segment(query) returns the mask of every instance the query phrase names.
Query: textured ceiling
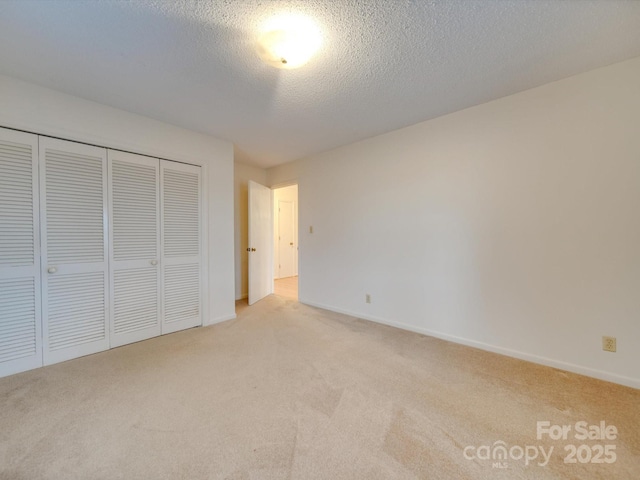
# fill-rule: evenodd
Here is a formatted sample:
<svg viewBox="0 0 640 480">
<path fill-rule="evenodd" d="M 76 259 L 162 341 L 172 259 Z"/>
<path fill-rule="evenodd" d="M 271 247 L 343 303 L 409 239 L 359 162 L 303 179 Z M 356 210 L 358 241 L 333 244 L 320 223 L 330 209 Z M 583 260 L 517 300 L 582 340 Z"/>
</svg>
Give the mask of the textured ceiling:
<svg viewBox="0 0 640 480">
<path fill-rule="evenodd" d="M 315 0 L 293 1 L 228 0 L 192 1 L 0 0 L 0 73 L 228 140 L 236 145 L 237 159 L 265 168 L 468 107 L 578 73 L 640 55 L 640 1 L 607 0 L 413 0 Z M 305 67 L 295 70 L 278 70 L 261 63 L 255 49 L 262 22 L 279 12 L 298 12 L 315 18 L 323 33 L 323 47 Z"/>
</svg>

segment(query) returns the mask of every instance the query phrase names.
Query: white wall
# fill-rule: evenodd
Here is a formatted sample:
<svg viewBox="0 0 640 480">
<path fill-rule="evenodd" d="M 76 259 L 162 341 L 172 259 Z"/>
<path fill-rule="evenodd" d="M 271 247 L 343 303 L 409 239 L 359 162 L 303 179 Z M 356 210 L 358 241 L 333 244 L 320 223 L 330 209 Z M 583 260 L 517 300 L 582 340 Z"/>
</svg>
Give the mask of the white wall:
<svg viewBox="0 0 640 480">
<path fill-rule="evenodd" d="M 208 264 L 208 303 L 205 307 L 205 325 L 235 317 L 233 254 L 233 147 L 230 143 L 140 116 L 0 75 L 0 126 L 25 130 L 39 134 L 57 136 L 62 138 L 174 160 L 202 165 L 205 182 L 205 192 L 208 220 L 205 254 Z"/>
<path fill-rule="evenodd" d="M 287 232 L 290 227 L 295 232 L 293 242 L 297 253 L 298 242 L 297 214 L 298 206 L 298 185 L 288 185 L 290 186 L 275 188 L 273 190 L 273 215 L 274 225 L 273 230 L 274 260 L 274 279 L 280 278 L 280 270 L 279 265 L 281 262 L 279 248 L 279 227 L 284 228 Z M 294 212 L 293 224 L 288 223 L 280 225 L 281 219 L 280 220 L 279 203 L 281 201 L 293 202 Z M 298 274 L 298 261 L 296 253 L 293 264 L 294 275 Z"/>
<path fill-rule="evenodd" d="M 246 250 L 248 246 L 248 183 L 250 180 L 265 185 L 266 183 L 266 170 L 261 168 L 251 166 L 236 162 L 234 167 L 235 203 L 235 299 L 247 298 L 248 294 L 248 254 Z"/>
<path fill-rule="evenodd" d="M 550 84 L 269 170 L 269 185 L 295 180 L 300 185 L 300 301 L 326 308 L 640 388 L 640 57 Z M 601 335 L 618 337 L 618 353 L 601 351 Z M 365 304 L 365 292 L 372 295 L 372 304 Z"/>
</svg>

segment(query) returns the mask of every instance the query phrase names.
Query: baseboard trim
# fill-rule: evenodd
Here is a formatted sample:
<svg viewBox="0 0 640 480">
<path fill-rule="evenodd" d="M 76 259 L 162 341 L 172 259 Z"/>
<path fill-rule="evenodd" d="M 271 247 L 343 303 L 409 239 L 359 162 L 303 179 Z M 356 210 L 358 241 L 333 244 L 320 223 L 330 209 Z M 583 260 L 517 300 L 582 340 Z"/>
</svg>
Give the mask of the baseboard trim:
<svg viewBox="0 0 640 480">
<path fill-rule="evenodd" d="M 602 380 L 633 388 L 640 389 L 640 379 L 632 378 L 553 359 L 489 344 L 432 330 L 392 321 L 369 315 L 354 312 L 324 304 L 299 299 L 300 303 L 365 320 L 394 327 L 437 338 L 459 344 L 519 359 Z"/>
<path fill-rule="evenodd" d="M 224 322 L 230 320 L 232 320 L 236 318 L 236 314 L 234 313 L 229 315 L 228 315 L 215 318 L 216 319 L 211 319 L 209 322 L 204 324 L 203 326 L 209 326 Z"/>
</svg>

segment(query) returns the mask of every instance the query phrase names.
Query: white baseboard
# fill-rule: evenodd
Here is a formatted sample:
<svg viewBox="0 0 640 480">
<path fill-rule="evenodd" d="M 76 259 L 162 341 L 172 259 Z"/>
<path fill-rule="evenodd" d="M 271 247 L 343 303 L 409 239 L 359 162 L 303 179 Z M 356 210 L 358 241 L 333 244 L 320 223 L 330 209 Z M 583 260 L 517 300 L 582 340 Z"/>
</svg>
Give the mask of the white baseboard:
<svg viewBox="0 0 640 480">
<path fill-rule="evenodd" d="M 236 314 L 235 313 L 224 316 L 218 317 L 214 319 L 210 319 L 210 321 L 202 325 L 205 326 L 210 326 L 215 324 L 224 322 L 230 320 L 232 320 L 236 318 Z"/>
<path fill-rule="evenodd" d="M 386 325 L 421 334 L 499 354 L 547 366 L 630 387 L 640 390 L 640 380 L 578 365 L 519 351 L 493 345 L 428 329 L 417 327 L 403 323 L 386 320 L 381 318 L 337 308 L 327 305 L 306 301 L 298 300 L 302 303 L 315 307 Z"/>
</svg>

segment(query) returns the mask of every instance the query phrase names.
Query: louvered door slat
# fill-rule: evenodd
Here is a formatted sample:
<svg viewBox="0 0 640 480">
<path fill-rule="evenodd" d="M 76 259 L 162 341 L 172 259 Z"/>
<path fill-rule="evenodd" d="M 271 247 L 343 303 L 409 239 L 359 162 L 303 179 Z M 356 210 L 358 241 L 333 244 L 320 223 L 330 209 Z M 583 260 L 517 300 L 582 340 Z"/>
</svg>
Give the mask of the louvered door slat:
<svg viewBox="0 0 640 480">
<path fill-rule="evenodd" d="M 40 341 L 37 337 L 38 331 L 36 323 L 36 307 L 35 303 L 36 293 L 34 278 L 23 278 L 21 279 L 12 279 L 0 280 L 0 362 L 4 362 L 37 356 Z"/>
<path fill-rule="evenodd" d="M 159 160 L 147 157 L 109 150 L 109 169 L 110 209 L 112 221 L 111 242 L 112 257 L 111 286 L 113 292 L 111 315 L 111 346 L 118 346 L 156 336 L 160 334 L 160 314 L 161 310 L 160 287 L 160 223 L 159 200 Z"/>
<path fill-rule="evenodd" d="M 12 142 L 4 139 L 17 132 L 9 132 L 3 129 L 0 134 L 0 266 L 33 265 L 35 261 L 34 220 L 34 180 L 33 170 L 35 153 L 33 144 Z M 21 248 L 17 251 L 14 241 L 18 241 Z M 22 226 L 17 229 L 14 222 L 18 222 Z"/>
<path fill-rule="evenodd" d="M 95 272 L 85 274 L 59 275 L 52 277 L 49 282 L 49 307 L 48 311 L 49 329 L 49 348 L 53 351 L 85 344 L 105 337 L 105 324 L 104 319 L 105 301 L 104 292 L 105 294 L 104 276 L 102 272 Z"/>
<path fill-rule="evenodd" d="M 48 147 L 44 152 L 46 164 L 46 199 L 47 245 L 48 262 L 54 264 L 96 262 L 104 262 L 104 221 L 103 217 L 104 203 L 103 178 L 104 157 L 100 148 L 96 155 L 75 154 Z"/>
<path fill-rule="evenodd" d="M 37 136 L 0 128 L 0 376 L 19 372 L 42 365 L 40 281 L 38 162 Z"/>
<path fill-rule="evenodd" d="M 107 170 L 106 149 L 40 137 L 41 187 L 41 210 L 43 218 L 43 274 L 44 309 L 43 313 L 44 339 L 44 363 L 48 364 L 104 350 L 109 347 L 109 340 L 107 316 L 108 294 L 107 262 L 108 256 L 106 228 Z"/>
<path fill-rule="evenodd" d="M 161 184 L 162 188 L 161 207 L 163 214 L 162 230 L 163 312 L 164 310 L 162 333 L 168 333 L 202 324 L 201 305 L 202 300 L 201 287 L 201 171 L 200 167 L 161 161 Z"/>
<path fill-rule="evenodd" d="M 155 328 L 158 324 L 158 292 L 157 288 L 158 278 L 158 271 L 153 267 L 132 271 L 132 270 L 116 272 L 114 282 L 114 295 L 115 299 L 114 312 L 114 331 L 116 335 L 151 328 Z"/>
<path fill-rule="evenodd" d="M 197 316 L 199 312 L 199 264 L 192 264 L 190 265 L 171 265 L 166 267 L 165 274 L 165 322 L 170 323 L 177 322 L 187 317 Z"/>
<path fill-rule="evenodd" d="M 199 217 L 200 205 L 199 199 L 200 195 L 200 179 L 198 171 L 193 172 L 176 170 L 176 165 L 164 167 L 164 180 L 163 184 L 164 190 L 163 198 L 164 218 L 164 255 L 168 257 L 195 256 L 199 255 L 200 239 L 200 221 Z"/>
</svg>

